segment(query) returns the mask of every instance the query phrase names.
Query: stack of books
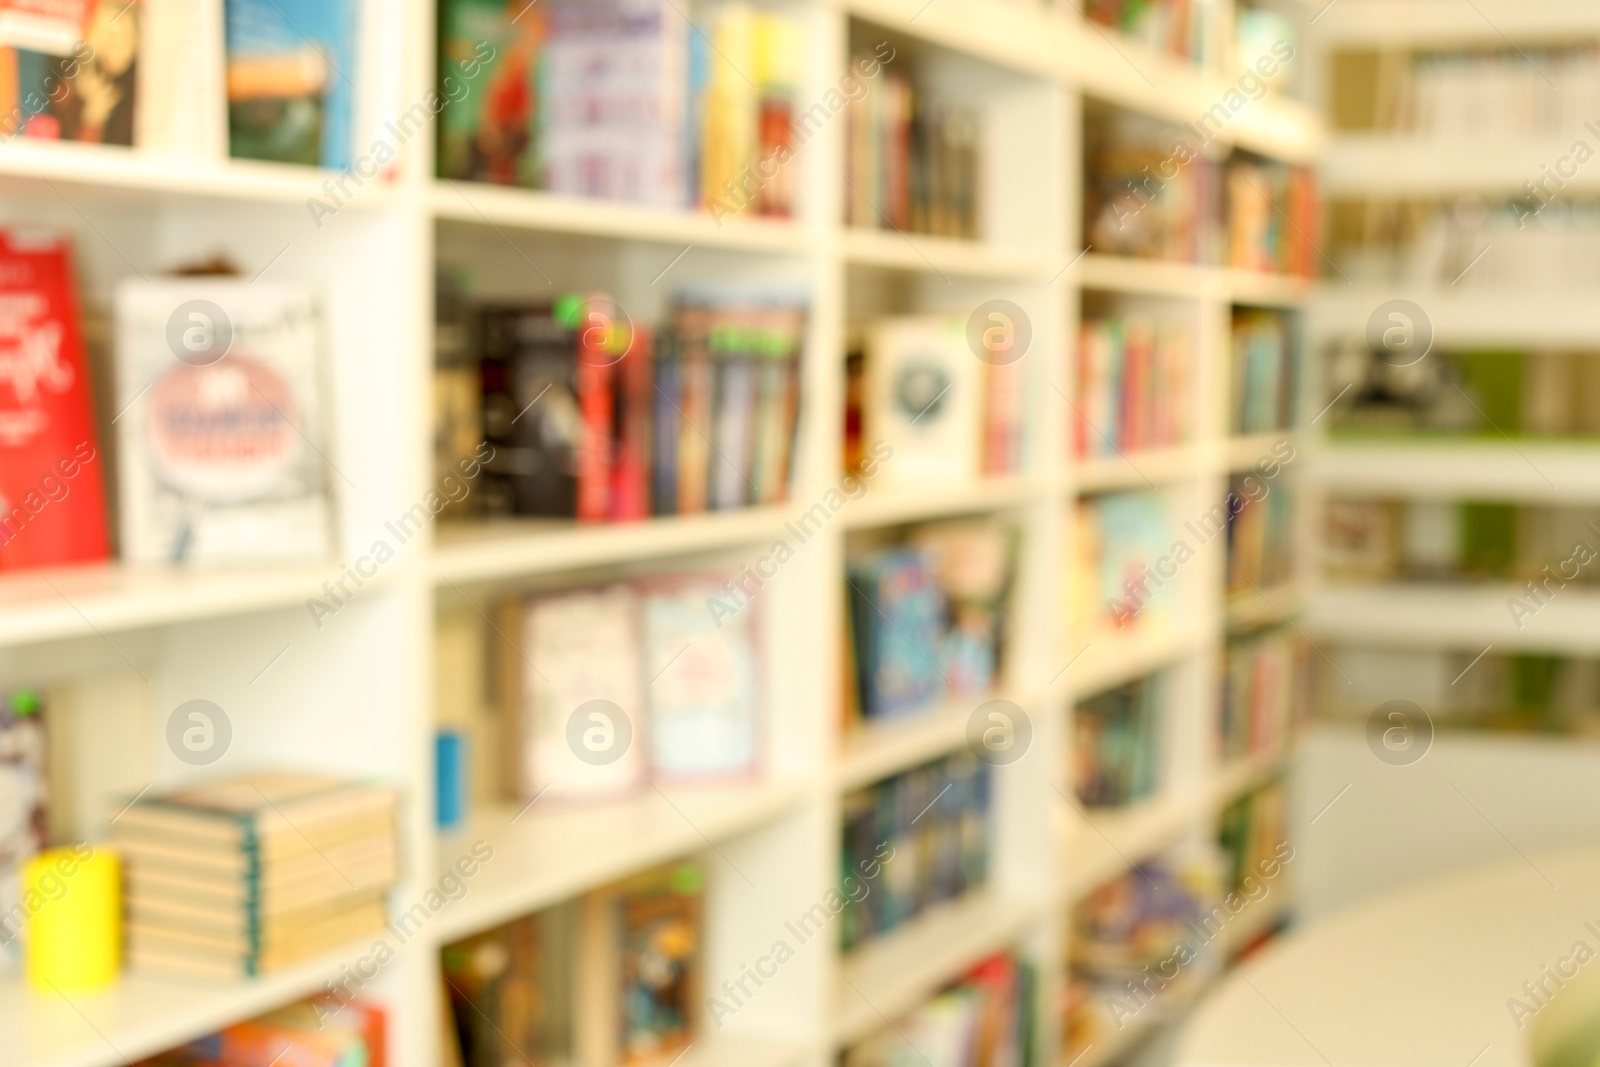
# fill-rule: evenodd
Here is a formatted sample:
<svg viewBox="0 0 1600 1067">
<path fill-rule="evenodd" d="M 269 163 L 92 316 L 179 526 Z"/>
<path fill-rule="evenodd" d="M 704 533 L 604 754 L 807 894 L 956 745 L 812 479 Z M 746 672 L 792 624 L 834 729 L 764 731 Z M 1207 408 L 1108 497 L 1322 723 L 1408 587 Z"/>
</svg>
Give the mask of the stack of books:
<svg viewBox="0 0 1600 1067">
<path fill-rule="evenodd" d="M 382 928 L 387 915 L 385 897 L 398 875 L 397 793 L 389 788 L 312 775 L 265 774 L 228 778 L 204 786 L 139 797 L 112 824 L 112 844 L 126 868 L 127 957 L 133 966 L 215 977 L 258 976 Z"/>
</svg>

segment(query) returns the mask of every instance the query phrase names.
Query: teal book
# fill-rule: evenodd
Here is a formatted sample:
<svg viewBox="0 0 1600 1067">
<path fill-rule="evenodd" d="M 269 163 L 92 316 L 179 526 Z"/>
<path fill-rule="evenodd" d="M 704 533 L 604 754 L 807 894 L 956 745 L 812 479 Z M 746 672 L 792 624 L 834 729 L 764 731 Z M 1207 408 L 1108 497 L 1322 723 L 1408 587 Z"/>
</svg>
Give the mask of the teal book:
<svg viewBox="0 0 1600 1067">
<path fill-rule="evenodd" d="M 225 32 L 230 156 L 240 158 L 299 164 L 346 170 L 352 165 L 357 88 L 356 51 L 357 31 L 356 0 L 225 0 Z"/>
</svg>

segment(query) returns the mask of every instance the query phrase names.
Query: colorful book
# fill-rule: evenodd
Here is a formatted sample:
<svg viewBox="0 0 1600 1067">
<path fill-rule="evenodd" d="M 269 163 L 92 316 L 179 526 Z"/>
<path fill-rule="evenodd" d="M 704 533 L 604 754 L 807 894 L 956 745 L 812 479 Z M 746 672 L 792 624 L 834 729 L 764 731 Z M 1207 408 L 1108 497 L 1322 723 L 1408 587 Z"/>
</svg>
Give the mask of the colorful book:
<svg viewBox="0 0 1600 1067">
<path fill-rule="evenodd" d="M 141 7 L 118 0 L 7 0 L 0 10 L 0 137 L 24 136 L 32 138 L 130 146 L 134 143 L 141 46 Z"/>
<path fill-rule="evenodd" d="M 0 810 L 8 814 L 0 824 L 0 973 L 16 969 L 21 957 L 19 940 L 27 911 L 22 896 L 22 871 L 24 864 L 47 844 L 48 790 L 43 697 L 38 690 L 16 689 L 0 697 Z"/>
<path fill-rule="evenodd" d="M 437 173 L 443 178 L 539 187 L 542 173 L 540 127 L 544 49 L 546 34 L 546 5 L 531 7 L 517 0 L 445 0 L 438 5 L 439 91 L 449 103 L 438 115 Z"/>
<path fill-rule="evenodd" d="M 68 241 L 54 235 L 0 230 L 0 570 L 98 561 L 109 556 L 103 468 Z"/>
<path fill-rule="evenodd" d="M 352 162 L 358 72 L 356 64 L 358 20 L 356 0 L 225 0 L 225 35 L 229 146 L 232 157 L 317 166 L 335 170 L 347 170 Z"/>
</svg>

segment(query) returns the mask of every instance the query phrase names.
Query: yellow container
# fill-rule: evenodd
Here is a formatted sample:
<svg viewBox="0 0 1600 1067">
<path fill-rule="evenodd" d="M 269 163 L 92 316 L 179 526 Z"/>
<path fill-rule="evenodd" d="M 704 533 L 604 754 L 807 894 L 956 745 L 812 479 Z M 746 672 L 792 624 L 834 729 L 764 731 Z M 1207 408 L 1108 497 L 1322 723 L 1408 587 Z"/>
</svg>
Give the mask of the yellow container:
<svg viewBox="0 0 1600 1067">
<path fill-rule="evenodd" d="M 121 967 L 122 944 L 121 869 L 116 855 L 103 847 L 84 845 L 46 850 L 31 859 L 24 868 L 23 906 L 28 915 L 25 954 L 26 975 L 30 985 L 42 991 L 91 991 L 114 982 Z"/>
</svg>

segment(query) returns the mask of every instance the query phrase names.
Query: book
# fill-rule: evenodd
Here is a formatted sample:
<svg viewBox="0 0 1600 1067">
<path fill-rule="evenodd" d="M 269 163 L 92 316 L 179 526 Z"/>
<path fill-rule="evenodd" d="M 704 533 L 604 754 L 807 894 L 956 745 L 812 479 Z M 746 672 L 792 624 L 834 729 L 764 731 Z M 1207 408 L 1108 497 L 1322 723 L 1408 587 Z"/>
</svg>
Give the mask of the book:
<svg viewBox="0 0 1600 1067">
<path fill-rule="evenodd" d="M 855 227 L 892 230 L 974 240 L 981 235 L 979 165 L 982 130 L 977 112 L 955 102 L 927 97 L 901 71 L 887 70 L 873 90 L 847 102 L 845 224 Z M 877 61 L 857 56 L 850 65 L 857 69 L 875 69 Z"/>
<path fill-rule="evenodd" d="M 985 959 L 934 996 L 879 1032 L 846 1049 L 840 1067 L 911 1067 L 912 1063 L 948 1067 L 1032 1067 L 1034 1013 L 1031 1002 L 1037 981 L 1032 964 L 1016 955 L 1002 954 Z"/>
<path fill-rule="evenodd" d="M 542 84 L 547 8 L 543 5 L 531 9 L 515 0 L 445 0 L 438 5 L 438 68 L 441 94 L 451 102 L 438 114 L 437 173 L 442 178 L 538 187 L 542 172 L 540 129 L 544 104 Z"/>
<path fill-rule="evenodd" d="M 1088 807 L 1116 807 L 1128 805 L 1153 796 L 1161 785 L 1162 765 L 1167 751 L 1163 741 L 1165 730 L 1165 676 L 1153 674 L 1092 697 L 1074 708 L 1071 748 L 1072 777 L 1079 800 Z"/>
<path fill-rule="evenodd" d="M 1188 331 L 1175 324 L 1138 316 L 1090 319 L 1082 324 L 1079 352 L 1077 396 L 1073 406 L 1073 446 L 1079 457 L 1099 457 L 1181 445 L 1189 439 L 1192 407 L 1192 343 Z"/>
<path fill-rule="evenodd" d="M 1218 748 L 1221 759 L 1232 761 L 1274 749 L 1286 741 L 1295 710 L 1294 703 L 1303 690 L 1304 652 L 1292 639 L 1291 631 L 1285 628 L 1273 628 L 1230 638 L 1224 645 L 1221 670 L 1222 690 L 1219 708 Z"/>
<path fill-rule="evenodd" d="M 48 788 L 43 695 L 36 689 L 16 689 L 0 697 L 0 811 L 6 815 L 0 822 L 0 974 L 17 970 L 21 959 L 19 935 L 26 921 L 28 908 L 23 899 L 22 873 L 24 864 L 47 845 Z"/>
<path fill-rule="evenodd" d="M 704 872 L 696 864 L 681 864 L 651 870 L 586 895 L 582 904 L 580 950 L 574 985 L 579 1009 L 575 1027 L 574 1058 L 586 1063 L 614 1063 L 627 1067 L 668 1063 L 693 1042 L 702 1005 L 703 904 Z"/>
<path fill-rule="evenodd" d="M 139 93 L 142 8 L 117 0 L 9 0 L 0 10 L 0 117 L 0 136 L 131 146 L 135 140 L 135 114 Z"/>
<path fill-rule="evenodd" d="M 453 1025 L 443 1047 L 458 1056 L 461 1067 L 503 1067 L 509 1061 L 558 1062 L 566 1057 L 571 1035 L 571 965 L 576 929 L 573 907 L 565 905 L 516 919 L 441 948 L 440 957 L 447 1009 Z"/>
<path fill-rule="evenodd" d="M 357 77 L 357 0 L 225 0 L 225 42 L 230 156 L 241 158 L 317 166 L 333 170 L 348 170 L 353 159 Z"/>
<path fill-rule="evenodd" d="M 1201 0 L 1089 0 L 1081 13 L 1091 22 L 1113 29 L 1157 51 L 1204 66 L 1213 53 L 1218 19 L 1212 8 Z"/>
<path fill-rule="evenodd" d="M 964 321 L 951 316 L 921 316 L 879 320 L 867 328 L 862 409 L 862 434 L 865 442 L 886 441 L 894 450 L 894 459 L 881 468 L 878 479 L 885 489 L 957 484 L 974 480 L 981 469 L 983 454 L 983 364 L 968 348 Z"/>
<path fill-rule="evenodd" d="M 1250 489 L 1263 485 L 1252 474 L 1230 478 L 1230 500 L 1239 502 L 1237 509 L 1229 508 L 1226 572 L 1226 587 L 1229 592 L 1241 594 L 1285 583 L 1293 579 L 1293 498 L 1283 487 L 1261 494 Z"/>
<path fill-rule="evenodd" d="M 1179 606 L 1179 590 L 1172 584 L 1181 562 L 1173 549 L 1178 537 L 1162 494 L 1154 490 L 1104 494 L 1079 500 L 1075 528 L 1071 533 L 1073 566 L 1070 594 L 1077 631 L 1084 637 L 1141 626 L 1154 630 L 1170 626 Z M 1164 559 L 1168 576 L 1156 567 Z"/>
<path fill-rule="evenodd" d="M 925 555 L 913 549 L 887 549 L 847 562 L 847 585 L 856 650 L 858 701 L 863 716 L 868 719 L 891 717 L 924 709 L 944 688 L 939 663 L 945 605 Z"/>
<path fill-rule="evenodd" d="M 257 1018 L 230 1025 L 218 1032 L 190 1042 L 176 1053 L 186 1062 L 251 1065 L 280 1061 L 298 1067 L 384 1067 L 387 1061 L 387 1018 L 383 1008 L 363 1001 L 351 1001 L 334 1010 L 311 1002 L 298 1002 Z"/>
<path fill-rule="evenodd" d="M 0 571 L 103 560 L 110 552 L 101 452 L 93 408 L 90 376 L 81 329 L 70 245 L 64 237 L 18 230 L 0 230 Z"/>
<path fill-rule="evenodd" d="M 645 693 L 650 773 L 657 780 L 688 779 L 700 780 L 754 775 L 760 769 L 763 735 L 761 720 L 757 614 L 746 610 L 714 621 L 705 604 L 725 592 L 719 576 L 651 579 L 639 585 L 641 665 L 648 682 Z"/>
<path fill-rule="evenodd" d="M 1234 308 L 1232 322 L 1232 396 L 1233 431 L 1238 434 L 1258 434 L 1288 428 L 1292 420 L 1293 402 L 1297 390 L 1296 357 L 1299 342 L 1289 318 L 1284 313 L 1258 309 Z"/>
<path fill-rule="evenodd" d="M 319 303 L 309 286 L 206 278 L 121 282 L 115 296 L 121 554 L 128 562 L 203 564 L 327 559 L 334 545 L 333 447 L 327 422 L 324 325 Z"/>
<path fill-rule="evenodd" d="M 548 793 L 550 799 L 583 799 L 629 792 L 644 784 L 647 764 L 644 753 L 645 680 L 641 672 L 637 594 L 629 585 L 615 584 L 607 587 L 540 597 L 505 605 L 502 628 L 510 650 L 502 653 L 510 759 L 519 798 L 524 804 Z"/>
</svg>

